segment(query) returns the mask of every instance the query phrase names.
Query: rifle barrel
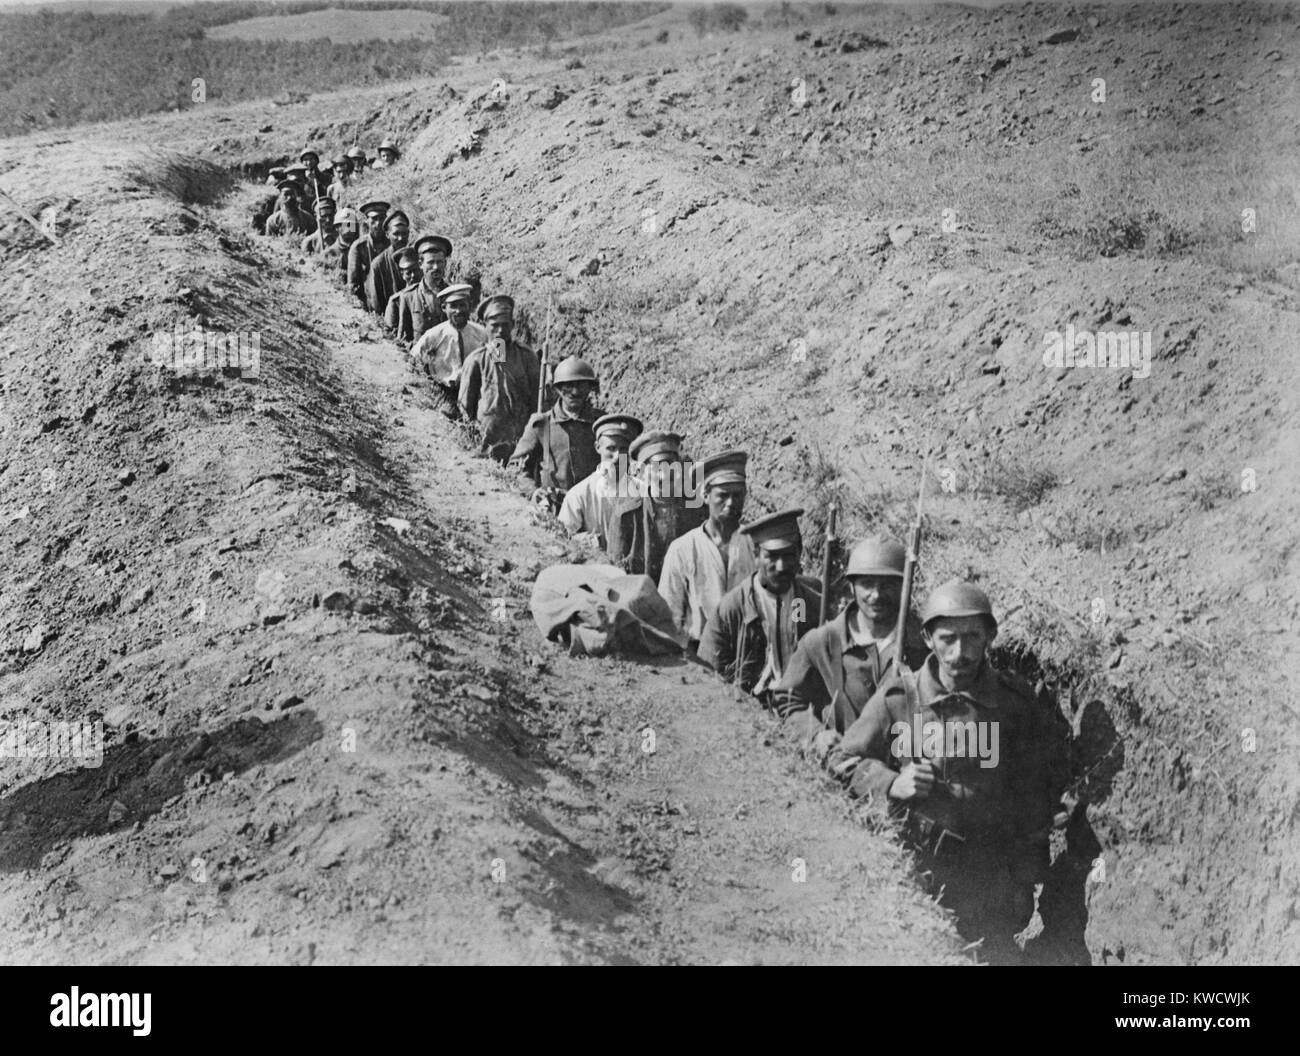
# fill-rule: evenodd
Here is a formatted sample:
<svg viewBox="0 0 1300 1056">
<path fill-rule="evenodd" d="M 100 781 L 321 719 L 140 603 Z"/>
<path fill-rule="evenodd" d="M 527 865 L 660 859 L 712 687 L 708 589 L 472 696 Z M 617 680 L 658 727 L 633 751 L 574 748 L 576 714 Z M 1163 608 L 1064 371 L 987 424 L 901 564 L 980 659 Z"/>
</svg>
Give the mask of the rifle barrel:
<svg viewBox="0 0 1300 1056">
<path fill-rule="evenodd" d="M 827 528 L 823 559 L 821 583 L 821 595 L 819 609 L 819 625 L 823 625 L 828 621 L 829 609 L 830 581 L 834 546 L 836 539 L 837 506 L 831 502 L 828 513 Z"/>
</svg>

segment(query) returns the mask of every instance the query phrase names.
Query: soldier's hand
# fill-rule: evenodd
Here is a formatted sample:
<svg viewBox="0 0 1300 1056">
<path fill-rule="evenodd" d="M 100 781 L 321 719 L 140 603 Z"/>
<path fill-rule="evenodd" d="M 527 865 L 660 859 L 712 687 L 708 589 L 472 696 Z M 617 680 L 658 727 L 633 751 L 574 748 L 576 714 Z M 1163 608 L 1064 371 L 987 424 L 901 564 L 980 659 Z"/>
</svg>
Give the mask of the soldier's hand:
<svg viewBox="0 0 1300 1056">
<path fill-rule="evenodd" d="M 923 759 L 919 762 L 909 762 L 894 780 L 888 793 L 890 798 L 902 801 L 927 798 L 933 789 L 935 780 L 932 763 L 927 759 Z"/>
</svg>

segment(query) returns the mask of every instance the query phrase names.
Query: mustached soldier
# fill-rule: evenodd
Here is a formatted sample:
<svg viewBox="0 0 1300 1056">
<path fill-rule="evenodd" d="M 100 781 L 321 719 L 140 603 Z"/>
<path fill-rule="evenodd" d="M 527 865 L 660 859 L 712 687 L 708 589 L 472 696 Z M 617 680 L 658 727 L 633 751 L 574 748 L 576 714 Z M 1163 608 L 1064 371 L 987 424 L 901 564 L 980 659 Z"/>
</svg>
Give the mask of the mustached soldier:
<svg viewBox="0 0 1300 1056">
<path fill-rule="evenodd" d="M 635 574 L 644 574 L 659 583 L 667 550 L 672 542 L 702 524 L 708 518 L 703 497 L 697 493 L 698 483 L 696 469 L 682 453 L 682 436 L 667 431 L 653 431 L 636 438 L 627 451 L 634 464 L 631 475 L 615 500 L 603 532 L 606 555 L 609 562 Z"/>
<path fill-rule="evenodd" d="M 462 371 L 458 398 L 462 416 L 469 421 L 477 421 L 482 430 L 481 451 L 503 464 L 509 458 L 535 409 L 540 381 L 540 363 L 536 353 L 513 339 L 514 300 L 504 294 L 487 299 L 480 310 L 489 336 L 489 342 L 468 356 Z"/>
<path fill-rule="evenodd" d="M 905 834 L 944 903 L 958 915 L 958 931 L 971 942 L 983 937 L 989 960 L 1016 961 L 1020 955 L 1013 937 L 1028 924 L 1034 909 L 1034 884 L 1045 879 L 1048 862 L 1048 840 L 1063 786 L 1065 741 L 1058 728 L 1059 713 L 1051 700 L 1038 697 L 1024 680 L 992 667 L 986 655 L 998 632 L 989 597 L 974 584 L 954 580 L 934 590 L 921 612 L 924 642 L 931 651 L 920 670 L 886 678 L 832 754 L 832 760 L 857 761 L 850 782 L 850 794 L 870 798 L 906 817 Z"/>
<path fill-rule="evenodd" d="M 669 544 L 658 586 L 679 629 L 687 635 L 690 650 L 696 649 L 706 624 L 725 594 L 752 576 L 756 568 L 750 540 L 738 533 L 747 493 L 746 476 L 747 452 L 728 451 L 704 460 L 700 475 L 708 517 L 700 527 L 687 532 Z"/>
<path fill-rule="evenodd" d="M 266 221 L 265 234 L 273 236 L 291 235 L 300 237 L 313 233 L 317 227 L 313 215 L 301 207 L 302 193 L 300 182 L 292 177 L 287 177 L 276 186 L 280 196 L 279 204 L 276 209 Z"/>
<path fill-rule="evenodd" d="M 593 535 L 602 548 L 606 547 L 605 528 L 627 470 L 629 445 L 641 434 L 643 426 L 639 419 L 629 415 L 609 414 L 598 418 L 593 424 L 596 453 L 600 463 L 596 470 L 573 485 L 566 493 L 558 515 L 559 522 L 571 533 Z"/>
<path fill-rule="evenodd" d="M 335 204 L 331 198 L 323 196 L 316 202 L 315 209 L 317 224 L 317 231 L 302 240 L 301 247 L 305 254 L 313 256 L 322 254 L 339 241 L 339 234 L 335 224 Z"/>
<path fill-rule="evenodd" d="M 557 514 L 568 490 L 596 470 L 599 464 L 593 424 L 602 414 L 590 402 L 598 387 L 598 379 L 591 365 L 574 355 L 557 364 L 551 381 L 558 398 L 551 410 L 531 416 L 508 463 L 519 475 L 521 482 L 535 503 L 547 505 Z"/>
<path fill-rule="evenodd" d="M 446 285 L 446 268 L 452 249 L 451 241 L 440 235 L 426 235 L 416 240 L 412 247 L 418 258 L 421 279 L 418 283 L 401 291 L 394 320 L 390 325 L 395 331 L 396 340 L 401 344 L 413 343 L 429 330 L 443 322 L 446 318 L 439 294 Z"/>
<path fill-rule="evenodd" d="M 725 595 L 706 624 L 700 641 L 699 657 L 733 685 L 767 703 L 770 691 L 783 676 L 800 640 L 819 623 L 820 595 L 811 579 L 800 576 L 802 543 L 798 520 L 804 511 L 796 508 L 766 516 L 739 530 L 753 543 L 757 572 Z"/>
<path fill-rule="evenodd" d="M 447 318 L 425 332 L 411 348 L 412 365 L 427 374 L 434 381 L 434 392 L 441 399 L 443 412 L 453 419 L 458 415 L 457 401 L 461 374 L 468 357 L 487 343 L 488 329 L 470 319 L 472 288 L 467 283 L 445 286 L 438 295 Z"/>
<path fill-rule="evenodd" d="M 349 289 L 362 306 L 368 307 L 367 294 L 367 282 L 373 259 L 387 248 L 388 242 L 384 232 L 384 221 L 390 207 L 387 201 L 372 201 L 361 205 L 361 213 L 366 223 L 365 234 L 354 243 L 349 252 L 347 271 L 347 280 Z"/>
<path fill-rule="evenodd" d="M 410 220 L 402 210 L 393 210 L 383 219 L 384 234 L 388 244 L 371 262 L 365 285 L 367 306 L 383 320 L 390 297 L 401 289 L 401 279 L 396 257 L 407 246 L 410 230 Z"/>
</svg>

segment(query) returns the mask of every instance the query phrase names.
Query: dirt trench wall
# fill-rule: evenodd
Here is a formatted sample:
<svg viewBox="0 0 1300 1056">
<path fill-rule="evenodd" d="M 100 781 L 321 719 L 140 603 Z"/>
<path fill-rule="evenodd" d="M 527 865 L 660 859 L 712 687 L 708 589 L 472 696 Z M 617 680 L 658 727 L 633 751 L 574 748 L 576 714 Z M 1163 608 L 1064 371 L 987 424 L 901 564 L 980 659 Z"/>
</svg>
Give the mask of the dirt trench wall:
<svg viewBox="0 0 1300 1056">
<path fill-rule="evenodd" d="M 773 114 L 767 90 L 791 62 L 760 39 L 704 46 L 670 64 L 647 53 L 571 76 L 545 72 L 501 104 L 469 88 L 443 119 L 475 125 L 480 148 L 449 163 L 441 147 L 376 184 L 485 263 L 484 290 L 507 289 L 537 315 L 549 292 L 559 305 L 554 345 L 590 358 L 602 375 L 604 403 L 684 433 L 694 454 L 737 445 L 751 451 L 752 514 L 796 503 L 810 508 L 809 554 L 818 553 L 823 502 L 837 492 L 847 507 L 845 535 L 905 528 L 924 452 L 934 457 L 922 591 L 953 574 L 975 575 L 990 587 L 1003 618 L 1005 641 L 1038 657 L 1065 699 L 1105 877 L 1089 884 L 1089 945 L 1096 960 L 1215 963 L 1286 959 L 1297 954 L 1294 818 L 1296 724 L 1287 696 L 1296 668 L 1273 648 L 1300 604 L 1288 527 L 1297 511 L 1289 489 L 1243 490 L 1243 470 L 1277 485 L 1295 454 L 1295 363 L 1283 351 L 1297 312 L 1296 289 L 1269 276 L 1231 275 L 1193 250 L 1077 260 L 1050 243 L 1001 246 L 989 224 L 946 235 L 939 216 L 867 205 L 874 162 L 858 165 L 830 148 L 782 154 L 777 124 L 733 140 L 755 113 Z M 1155 380 L 1044 370 L 1041 335 L 1063 325 L 1153 329 Z M 933 69 L 933 40 L 906 38 L 907 61 Z M 925 153 L 899 146 L 898 158 L 928 173 Z M 1050 149 L 1053 132 L 1030 125 L 1031 149 Z M 840 70 L 820 73 L 833 96 Z"/>
</svg>

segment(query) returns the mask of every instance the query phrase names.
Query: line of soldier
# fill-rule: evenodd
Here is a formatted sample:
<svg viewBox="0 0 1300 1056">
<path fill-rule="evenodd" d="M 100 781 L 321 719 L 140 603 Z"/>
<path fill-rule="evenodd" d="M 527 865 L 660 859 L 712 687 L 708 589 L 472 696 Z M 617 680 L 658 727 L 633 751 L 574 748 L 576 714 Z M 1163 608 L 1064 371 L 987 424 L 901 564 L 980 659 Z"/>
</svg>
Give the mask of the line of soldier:
<svg viewBox="0 0 1300 1056">
<path fill-rule="evenodd" d="M 904 821 L 904 834 L 967 937 L 982 940 L 991 959 L 1015 960 L 1014 935 L 1027 924 L 1048 865 L 1048 841 L 1065 783 L 1064 744 L 1055 705 L 1016 676 L 993 667 L 987 654 L 998 633 L 991 600 L 972 582 L 952 581 L 932 591 L 921 610 L 898 621 L 907 551 L 897 539 L 865 539 L 850 551 L 842 579 L 851 596 L 846 606 L 820 626 L 821 584 L 802 573 L 801 509 L 783 510 L 741 526 L 748 492 L 747 452 L 730 450 L 694 463 L 676 432 L 646 429 L 633 415 L 602 412 L 594 402 L 600 383 L 592 366 L 574 355 L 557 363 L 547 387 L 538 354 L 513 338 L 515 301 L 504 294 L 481 300 L 477 282 L 448 283 L 452 242 L 439 234 L 410 240 L 410 217 L 381 200 L 363 203 L 353 240 L 340 233 L 334 197 L 324 193 L 313 201 L 320 227 L 303 238 L 302 251 L 318 256 L 359 303 L 383 321 L 416 370 L 426 373 L 448 416 L 478 423 L 482 452 L 515 470 L 523 493 L 555 515 L 564 529 L 598 547 L 610 563 L 654 580 L 693 656 L 797 730 L 805 752 L 846 785 L 851 795 L 879 802 Z M 921 750 L 899 754 L 894 729 L 915 719 L 920 723 L 994 724 L 1000 741 L 997 763 Z M 272 234 L 291 223 L 283 205 L 265 225 Z"/>
</svg>

